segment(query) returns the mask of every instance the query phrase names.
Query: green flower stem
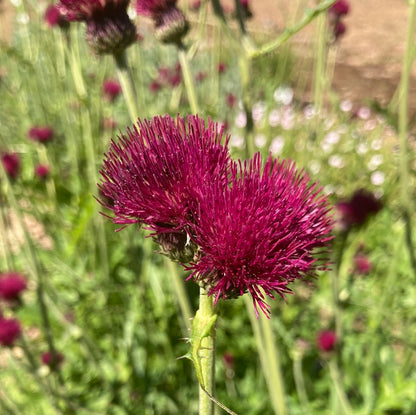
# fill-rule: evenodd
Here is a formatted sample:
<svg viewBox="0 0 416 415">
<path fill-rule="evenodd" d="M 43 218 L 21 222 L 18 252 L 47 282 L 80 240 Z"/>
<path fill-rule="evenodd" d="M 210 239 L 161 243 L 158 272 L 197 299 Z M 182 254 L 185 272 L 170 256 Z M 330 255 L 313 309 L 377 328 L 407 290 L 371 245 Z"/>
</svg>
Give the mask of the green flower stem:
<svg viewBox="0 0 416 415">
<path fill-rule="evenodd" d="M 127 57 L 125 51 L 114 56 L 117 68 L 118 77 L 122 87 L 123 94 L 125 98 L 127 105 L 129 114 L 132 122 L 136 122 L 139 115 L 137 104 L 137 96 L 131 72 L 129 67 L 127 63 Z"/>
<path fill-rule="evenodd" d="M 316 7 L 312 9 L 308 9 L 305 11 L 303 19 L 292 27 L 285 29 L 281 35 L 276 39 L 272 41 L 267 43 L 261 47 L 257 49 L 249 52 L 250 57 L 255 57 L 263 55 L 273 51 L 289 40 L 291 37 L 300 31 L 305 27 L 319 15 L 324 12 L 335 3 L 336 0 L 325 0 Z"/>
<path fill-rule="evenodd" d="M 259 356 L 273 408 L 275 414 L 282 415 L 287 414 L 283 381 L 283 377 L 281 371 L 281 365 L 278 351 L 276 347 L 273 332 L 271 321 L 263 316 L 256 318 L 253 309 L 253 305 L 250 297 L 246 295 L 244 299 L 246 307 L 250 320 L 256 341 Z"/>
<path fill-rule="evenodd" d="M 194 84 L 188 61 L 187 53 L 183 45 L 179 45 L 178 50 L 178 55 L 185 86 L 192 113 L 197 115 L 199 112 L 199 108 Z"/>
<path fill-rule="evenodd" d="M 168 259 L 166 259 L 167 266 L 169 270 L 170 274 L 173 278 L 173 282 L 175 291 L 181 311 L 185 330 L 183 331 L 187 334 L 190 327 L 193 314 L 192 310 L 183 280 L 178 273 L 178 269 L 175 263 Z"/>
<path fill-rule="evenodd" d="M 207 290 L 201 287 L 199 299 L 199 309 L 196 313 L 193 322 L 191 341 L 191 351 L 189 356 L 193 362 L 199 383 L 199 415 L 214 415 L 214 400 L 213 398 L 215 391 L 215 328 L 217 316 L 214 310 L 213 298 L 208 296 Z"/>
<path fill-rule="evenodd" d="M 338 404 L 341 410 L 341 414 L 346 415 L 351 415 L 354 413 L 350 405 L 342 385 L 341 378 L 338 367 L 336 363 L 335 359 L 330 359 L 328 362 L 328 366 L 335 390 Z"/>
<path fill-rule="evenodd" d="M 264 316 L 260 316 L 260 322 L 262 327 L 265 344 L 265 347 L 267 359 L 267 363 L 269 368 L 268 373 L 268 380 L 269 394 L 276 415 L 283 415 L 287 414 L 285 402 L 285 395 L 283 379 L 281 371 L 281 364 L 278 350 L 275 345 L 275 341 L 273 333 L 272 321 Z"/>
<path fill-rule="evenodd" d="M 246 117 L 245 136 L 245 155 L 247 159 L 254 155 L 255 151 L 254 138 L 254 125 L 252 115 L 252 103 L 250 90 L 251 70 L 251 61 L 246 55 L 242 53 L 239 57 L 239 65 L 241 80 L 241 86 L 243 97 L 243 106 Z"/>
<path fill-rule="evenodd" d="M 71 71 L 75 86 L 76 91 L 78 96 L 80 100 L 85 101 L 87 94 L 84 81 L 83 79 L 81 66 L 80 61 L 80 57 L 79 44 L 76 31 L 75 33 L 71 33 L 71 40 L 70 61 Z"/>
<path fill-rule="evenodd" d="M 315 108 L 320 115 L 323 107 L 323 102 L 324 94 L 326 83 L 326 69 L 327 47 L 326 49 L 327 41 L 327 29 L 326 27 L 327 23 L 326 14 L 322 13 L 317 18 L 317 33 L 316 52 L 314 70 L 314 104 Z"/>
<path fill-rule="evenodd" d="M 406 231 L 406 242 L 413 271 L 416 276 L 416 260 L 413 245 L 411 218 L 411 212 L 414 210 L 411 203 L 413 193 L 408 191 L 412 187 L 409 180 L 410 174 L 410 150 L 408 142 L 408 126 L 409 82 L 411 74 L 411 69 L 414 53 L 414 37 L 416 14 L 416 0 L 411 0 L 409 3 L 410 10 L 409 14 L 407 31 L 406 46 L 403 62 L 402 72 L 399 90 L 399 102 L 398 129 L 400 144 L 400 173 L 401 201 Z"/>
<path fill-rule="evenodd" d="M 306 391 L 303 374 L 302 365 L 302 353 L 297 352 L 293 360 L 293 371 L 295 384 L 298 397 L 302 408 L 303 414 L 307 415 L 311 414 L 308 397 Z"/>
</svg>

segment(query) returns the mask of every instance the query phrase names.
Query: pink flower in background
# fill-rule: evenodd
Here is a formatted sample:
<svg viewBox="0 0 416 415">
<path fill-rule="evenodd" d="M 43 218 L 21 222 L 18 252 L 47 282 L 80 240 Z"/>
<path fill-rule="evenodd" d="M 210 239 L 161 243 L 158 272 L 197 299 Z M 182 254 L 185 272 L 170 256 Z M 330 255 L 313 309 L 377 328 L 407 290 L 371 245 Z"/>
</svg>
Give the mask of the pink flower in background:
<svg viewBox="0 0 416 415">
<path fill-rule="evenodd" d="M 232 93 L 228 93 L 226 96 L 226 103 L 229 108 L 233 108 L 235 105 L 237 101 L 237 98 Z"/>
<path fill-rule="evenodd" d="M 111 143 L 110 149 L 104 160 L 104 164 L 101 170 L 102 180 L 99 186 L 103 194 L 114 202 L 108 205 L 103 197 L 100 202 L 114 213 L 113 222 L 119 224 L 145 224 L 166 252 L 183 260 L 182 254 L 190 248 L 188 228 L 193 219 L 195 208 L 204 191 L 202 187 L 205 182 L 227 181 L 229 156 L 227 147 L 221 144 L 224 132 L 211 120 L 206 126 L 204 121 L 196 116 L 189 116 L 185 119 L 178 117 L 174 119 L 167 115 L 143 121 L 139 120 L 132 130 L 127 130 L 127 136 L 123 135 Z"/>
<path fill-rule="evenodd" d="M 121 86 L 118 81 L 117 81 L 110 79 L 109 80 L 105 80 L 103 84 L 103 91 L 105 96 L 108 100 L 112 102 L 113 101 L 121 94 L 122 90 Z"/>
<path fill-rule="evenodd" d="M 251 294 L 257 315 L 258 307 L 269 317 L 270 309 L 263 294 L 274 299 L 274 292 L 283 297 L 292 292 L 288 284 L 298 279 L 305 279 L 315 276 L 317 270 L 326 268 L 332 225 L 330 210 L 326 197 L 320 195 L 320 189 L 315 183 L 311 183 L 307 175 L 302 171 L 298 171 L 293 163 L 289 161 L 278 162 L 269 157 L 262 170 L 262 157 L 258 154 L 248 162 L 232 164 L 230 187 L 211 185 L 207 182 L 198 206 L 191 234 L 196 245 L 200 247 L 194 259 L 186 268 L 192 271 L 190 277 L 206 287 L 209 295 L 214 295 L 216 303 L 219 298 L 227 299 L 240 296 L 247 292 Z"/>
<path fill-rule="evenodd" d="M 198 11 L 201 7 L 201 0 L 194 0 L 194 2 L 193 0 L 189 6 L 192 11 Z"/>
<path fill-rule="evenodd" d="M 117 122 L 115 119 L 106 117 L 105 119 L 104 117 L 102 124 L 104 129 L 109 130 L 114 130 L 117 126 Z"/>
<path fill-rule="evenodd" d="M 195 77 L 195 81 L 198 82 L 202 82 L 207 76 L 206 72 L 199 71 L 196 75 Z"/>
<path fill-rule="evenodd" d="M 6 318 L 0 317 L 0 344 L 4 346 L 9 346 L 7 347 L 13 346 L 14 342 L 20 337 L 21 333 L 21 327 L 19 321 L 15 319 L 11 318 L 10 319 Z"/>
<path fill-rule="evenodd" d="M 61 10 L 57 4 L 52 4 L 47 7 L 47 8 L 45 12 L 44 19 L 47 24 L 49 27 L 53 27 L 57 26 L 61 28 L 61 29 L 65 29 L 69 27 L 69 23 L 67 19 L 64 14 L 62 14 Z"/>
<path fill-rule="evenodd" d="M 20 159 L 17 153 L 4 153 L 1 157 L 3 166 L 5 170 L 9 177 L 13 179 L 17 177 L 20 171 Z"/>
<path fill-rule="evenodd" d="M 335 37 L 335 39 L 337 39 L 341 36 L 344 35 L 347 29 L 346 24 L 341 21 L 339 21 L 335 23 L 333 29 L 333 33 Z"/>
<path fill-rule="evenodd" d="M 239 0 L 240 2 L 241 7 L 243 15 L 244 18 L 248 19 L 252 17 L 253 15 L 253 14 L 249 6 L 249 1 L 247 0 Z"/>
<path fill-rule="evenodd" d="M 21 274 L 14 272 L 7 272 L 0 274 L 0 298 L 9 301 L 19 300 L 21 294 L 27 287 L 27 283 L 25 278 Z"/>
<path fill-rule="evenodd" d="M 329 352 L 334 350 L 337 342 L 337 338 L 335 332 L 331 330 L 326 330 L 319 333 L 317 340 L 317 344 L 319 349 L 324 352 Z"/>
<path fill-rule="evenodd" d="M 35 176 L 36 176 L 41 179 L 44 179 L 49 176 L 50 172 L 50 167 L 44 164 L 40 164 L 35 167 Z"/>
<path fill-rule="evenodd" d="M 150 91 L 154 93 L 158 92 L 162 87 L 160 83 L 157 81 L 152 81 L 149 86 Z"/>
<path fill-rule="evenodd" d="M 369 274 L 372 268 L 372 264 L 371 263 L 366 255 L 362 253 L 358 253 L 354 258 L 354 268 L 357 274 L 362 275 L 364 275 Z"/>
<path fill-rule="evenodd" d="M 227 68 L 227 65 L 225 63 L 221 62 L 218 65 L 218 73 L 221 74 L 225 72 Z"/>
<path fill-rule="evenodd" d="M 54 135 L 54 131 L 52 127 L 46 126 L 33 126 L 28 132 L 28 136 L 31 140 L 36 141 L 41 143 L 45 143 L 51 140 L 53 140 L 52 139 Z"/>
<path fill-rule="evenodd" d="M 55 353 L 55 357 L 52 352 L 46 352 L 42 354 L 41 359 L 42 364 L 48 366 L 52 369 L 56 368 L 56 366 L 61 365 L 64 359 L 64 355 L 63 354 L 59 352 Z"/>
<path fill-rule="evenodd" d="M 343 16 L 348 14 L 350 10 L 350 5 L 348 1 L 346 0 L 338 0 L 329 8 L 329 12 L 332 13 L 338 17 Z"/>
<path fill-rule="evenodd" d="M 382 204 L 380 200 L 376 198 L 373 194 L 361 188 L 360 190 L 356 191 L 349 200 L 341 201 L 337 203 L 336 207 L 338 214 L 338 221 L 341 228 L 346 230 L 354 226 L 359 226 L 364 224 L 369 217 L 379 212 L 382 208 Z"/>
</svg>

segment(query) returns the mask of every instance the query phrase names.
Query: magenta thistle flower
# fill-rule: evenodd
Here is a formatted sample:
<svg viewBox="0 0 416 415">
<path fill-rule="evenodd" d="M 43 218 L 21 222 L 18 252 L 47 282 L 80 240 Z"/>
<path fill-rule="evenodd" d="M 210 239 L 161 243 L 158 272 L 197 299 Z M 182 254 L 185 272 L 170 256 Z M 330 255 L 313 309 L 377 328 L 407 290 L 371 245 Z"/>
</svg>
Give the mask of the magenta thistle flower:
<svg viewBox="0 0 416 415">
<path fill-rule="evenodd" d="M 91 48 L 98 54 L 113 54 L 117 55 L 124 51 L 127 47 L 136 41 L 136 30 L 135 26 L 127 14 L 127 8 L 129 4 L 129 0 L 60 0 L 59 6 L 63 14 L 71 21 L 85 21 L 87 25 L 86 39 Z"/>
<path fill-rule="evenodd" d="M 53 27 L 57 26 L 61 28 L 62 29 L 66 29 L 69 27 L 69 23 L 66 17 L 61 11 L 58 5 L 56 4 L 52 4 L 47 7 L 47 8 L 45 12 L 44 19 L 45 21 L 49 27 Z"/>
<path fill-rule="evenodd" d="M 348 200 L 339 202 L 336 206 L 338 214 L 340 227 L 344 230 L 348 230 L 353 226 L 359 226 L 364 224 L 370 216 L 379 212 L 382 208 L 382 204 L 380 200 L 376 198 L 373 194 L 363 189 L 360 189 L 354 193 L 352 197 Z"/>
<path fill-rule="evenodd" d="M 2 163 L 5 170 L 7 174 L 10 178 L 14 179 L 18 176 L 20 169 L 20 157 L 15 153 L 4 153 L 1 157 Z"/>
<path fill-rule="evenodd" d="M 215 303 L 220 298 L 226 299 L 240 296 L 247 292 L 251 294 L 257 316 L 259 307 L 268 317 L 270 312 L 264 295 L 275 298 L 273 292 L 283 297 L 292 290 L 287 285 L 297 279 L 304 279 L 315 276 L 317 270 L 326 268 L 328 249 L 328 243 L 331 239 L 332 220 L 327 199 L 321 195 L 317 184 L 310 183 L 308 176 L 302 171 L 297 171 L 294 163 L 287 161 L 278 162 L 269 156 L 262 171 L 262 158 L 257 154 L 249 162 L 232 164 L 231 186 L 206 186 L 199 204 L 195 223 L 192 228 L 193 241 L 200 248 L 195 258 L 186 268 L 193 271 L 189 277 L 206 287 L 209 295 L 215 295 Z"/>
<path fill-rule="evenodd" d="M 203 195 L 203 184 L 209 182 L 226 181 L 229 163 L 229 156 L 227 147 L 221 144 L 224 132 L 211 120 L 206 126 L 204 121 L 196 116 L 189 116 L 185 119 L 178 116 L 176 120 L 167 115 L 144 121 L 139 120 L 132 130 L 128 129 L 127 136 L 123 135 L 118 140 L 111 143 L 109 152 L 105 157 L 103 166 L 101 170 L 102 180 L 99 186 L 102 192 L 111 202 L 101 198 L 101 203 L 114 212 L 113 222 L 119 224 L 145 224 L 165 252 L 173 258 L 186 262 L 194 255 L 188 233 L 189 225 L 194 219 L 197 204 Z"/>
<path fill-rule="evenodd" d="M 54 354 L 51 352 L 46 352 L 41 355 L 41 361 L 44 365 L 48 366 L 52 369 L 54 369 L 62 363 L 64 359 L 64 355 L 62 353 L 58 352 Z"/>
<path fill-rule="evenodd" d="M 338 17 L 348 14 L 350 10 L 350 5 L 348 1 L 344 0 L 338 0 L 329 8 L 329 12 L 332 13 Z"/>
<path fill-rule="evenodd" d="M 54 134 L 54 129 L 48 126 L 33 126 L 28 132 L 28 136 L 31 140 L 36 141 L 41 143 L 45 143 L 49 141 L 53 138 Z"/>
<path fill-rule="evenodd" d="M 21 333 L 21 327 L 19 321 L 15 319 L 11 318 L 11 319 L 0 317 L 0 344 L 4 346 L 12 346 L 16 340 L 20 337 Z"/>
<path fill-rule="evenodd" d="M 346 25 L 342 21 L 338 21 L 334 24 L 333 28 L 333 32 L 335 39 L 337 39 L 344 35 L 347 29 Z"/>
<path fill-rule="evenodd" d="M 35 172 L 34 170 L 35 176 L 36 176 L 40 179 L 44 179 L 49 176 L 50 172 L 50 167 L 44 164 L 40 164 L 35 167 Z"/>
<path fill-rule="evenodd" d="M 189 24 L 185 16 L 182 11 L 177 8 L 177 0 L 136 0 L 136 10 L 139 15 L 151 17 L 154 22 L 155 28 L 155 35 L 157 39 L 163 42 L 181 44 L 182 38 L 185 36 L 189 29 Z"/>
<path fill-rule="evenodd" d="M 354 258 L 354 268 L 358 275 L 364 275 L 369 274 L 372 268 L 372 265 L 370 261 L 366 255 L 362 253 L 358 253 Z"/>
<path fill-rule="evenodd" d="M 326 330 L 319 333 L 319 334 L 317 338 L 317 344 L 319 349 L 324 352 L 328 352 L 333 351 L 335 347 L 337 342 L 337 338 L 335 332 L 331 330 Z"/>
<path fill-rule="evenodd" d="M 117 81 L 110 79 L 103 82 L 103 90 L 104 94 L 108 100 L 112 102 L 113 101 L 121 94 L 122 90 L 121 85 Z"/>
<path fill-rule="evenodd" d="M 14 272 L 8 272 L 0 274 L 0 298 L 9 301 L 19 300 L 21 294 L 27 287 L 27 283 L 25 278 L 21 274 Z"/>
</svg>

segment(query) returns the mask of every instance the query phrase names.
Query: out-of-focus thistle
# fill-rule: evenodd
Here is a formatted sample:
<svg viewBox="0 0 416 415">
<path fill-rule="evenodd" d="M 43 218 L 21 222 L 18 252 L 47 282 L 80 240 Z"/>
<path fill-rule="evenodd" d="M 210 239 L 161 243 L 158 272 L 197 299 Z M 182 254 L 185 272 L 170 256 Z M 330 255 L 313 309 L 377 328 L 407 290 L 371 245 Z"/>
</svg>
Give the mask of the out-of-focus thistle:
<svg viewBox="0 0 416 415">
<path fill-rule="evenodd" d="M 119 55 L 130 45 L 136 41 L 136 27 L 130 19 L 127 13 L 127 8 L 129 4 L 129 0 L 60 0 L 59 5 L 61 11 L 69 21 L 85 21 L 87 26 L 86 35 L 86 39 L 92 50 L 98 54 L 110 54 Z"/>
<path fill-rule="evenodd" d="M 143 16 L 151 17 L 154 22 L 155 28 L 155 35 L 158 40 L 165 43 L 172 43 L 180 45 L 184 36 L 186 35 L 189 29 L 189 24 L 183 12 L 176 6 L 177 0 L 136 0 L 136 7 L 137 13 Z"/>
</svg>

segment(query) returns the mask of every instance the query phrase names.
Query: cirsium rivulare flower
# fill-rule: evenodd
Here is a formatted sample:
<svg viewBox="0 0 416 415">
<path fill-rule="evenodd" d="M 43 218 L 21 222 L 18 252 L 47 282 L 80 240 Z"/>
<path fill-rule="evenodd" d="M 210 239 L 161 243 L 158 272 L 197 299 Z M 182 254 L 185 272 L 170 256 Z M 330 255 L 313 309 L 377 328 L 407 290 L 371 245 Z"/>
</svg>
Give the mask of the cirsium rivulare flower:
<svg viewBox="0 0 416 415">
<path fill-rule="evenodd" d="M 187 33 L 189 29 L 189 24 L 183 12 L 176 6 L 178 0 L 136 0 L 136 10 L 139 15 L 148 16 L 153 19 L 155 26 L 155 34 L 157 39 L 165 43 L 173 43 L 180 44 L 182 39 Z"/>
<path fill-rule="evenodd" d="M 264 295 L 274 298 L 273 292 L 283 297 L 292 290 L 287 285 L 297 279 L 302 279 L 315 276 L 317 270 L 326 268 L 332 221 L 330 210 L 326 197 L 321 194 L 317 184 L 311 183 L 307 175 L 302 171 L 298 171 L 292 161 L 278 161 L 268 158 L 263 169 L 261 156 L 257 154 L 248 163 L 234 163 L 231 172 L 231 185 L 226 187 L 208 186 L 199 204 L 195 223 L 192 229 L 195 243 L 199 248 L 197 255 L 186 269 L 193 270 L 189 278 L 193 278 L 208 289 L 208 295 L 215 295 L 215 302 L 220 298 L 230 298 L 240 296 L 247 292 L 251 294 L 257 315 L 257 306 L 268 316 L 270 312 Z"/>
<path fill-rule="evenodd" d="M 196 207 L 203 195 L 205 184 L 220 181 L 225 184 L 228 176 L 229 156 L 227 147 L 223 143 L 223 130 L 215 123 L 209 120 L 206 126 L 204 121 L 196 116 L 188 116 L 185 120 L 179 116 L 175 119 L 167 115 L 155 117 L 151 120 L 138 121 L 137 125 L 112 143 L 101 170 L 102 180 L 99 187 L 103 195 L 102 204 L 113 211 L 113 222 L 119 224 L 129 224 L 133 223 L 144 224 L 153 234 L 164 250 L 174 258 L 182 261 L 190 259 L 182 255 L 189 242 L 188 227 L 193 221 Z"/>
<path fill-rule="evenodd" d="M 69 21 L 85 21 L 87 25 L 86 38 L 87 42 L 94 51 L 99 54 L 112 54 L 117 55 L 121 53 L 130 45 L 136 41 L 136 29 L 133 23 L 130 19 L 127 13 L 127 8 L 129 4 L 129 0 L 60 0 L 59 5 L 60 10 Z"/>
</svg>

